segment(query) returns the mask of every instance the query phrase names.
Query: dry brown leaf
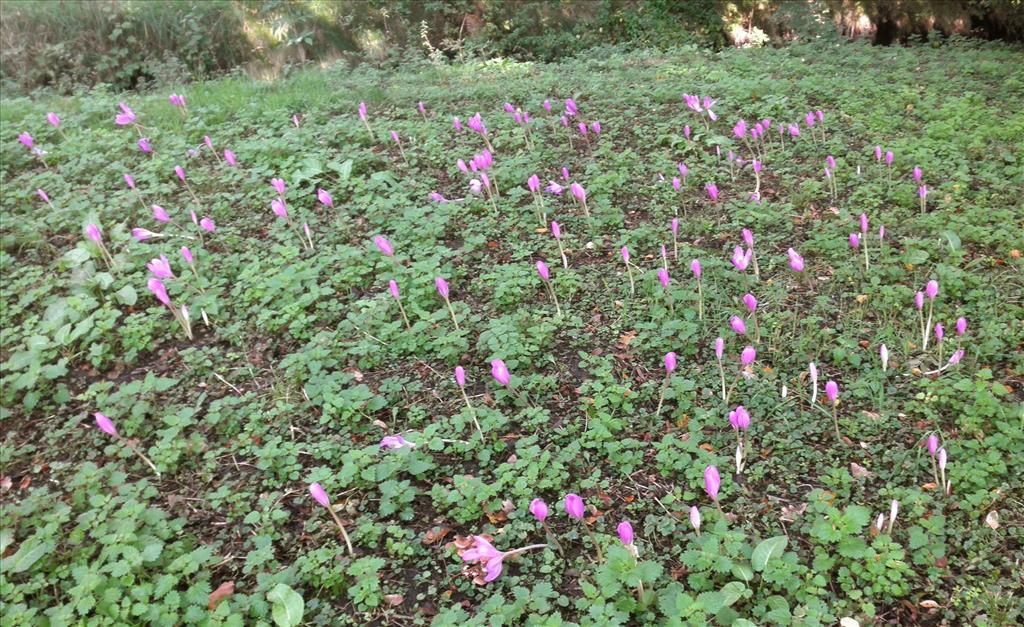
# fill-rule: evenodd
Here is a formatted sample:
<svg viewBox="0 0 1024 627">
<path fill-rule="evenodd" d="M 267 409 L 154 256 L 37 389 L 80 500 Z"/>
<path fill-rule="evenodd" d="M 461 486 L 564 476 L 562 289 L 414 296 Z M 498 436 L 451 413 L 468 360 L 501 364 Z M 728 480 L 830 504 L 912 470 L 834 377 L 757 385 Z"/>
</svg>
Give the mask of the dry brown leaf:
<svg viewBox="0 0 1024 627">
<path fill-rule="evenodd" d="M 228 581 L 221 584 L 217 589 L 210 593 L 208 603 L 209 610 L 215 610 L 218 604 L 225 598 L 233 594 L 235 586 L 234 581 Z"/>
<path fill-rule="evenodd" d="M 934 482 L 930 482 L 923 484 L 921 487 L 922 489 L 928 491 L 937 489 L 938 485 Z"/>
<path fill-rule="evenodd" d="M 926 599 L 928 600 L 923 600 L 919 603 L 920 607 L 927 609 L 934 609 L 939 607 L 939 605 L 935 600 Z"/>
<path fill-rule="evenodd" d="M 783 506 L 782 511 L 781 520 L 789 522 L 793 522 L 806 511 L 808 504 L 806 503 L 799 503 L 801 504 Z"/>
<path fill-rule="evenodd" d="M 451 530 L 449 527 L 442 525 L 438 525 L 427 531 L 421 541 L 425 545 L 429 545 L 434 544 L 442 540 Z"/>
<path fill-rule="evenodd" d="M 853 477 L 858 478 L 866 478 L 870 477 L 874 474 L 865 468 L 854 462 L 850 462 L 850 472 Z"/>
<path fill-rule="evenodd" d="M 989 512 L 985 519 L 985 524 L 994 530 L 1000 527 L 998 511 L 994 510 Z"/>
<path fill-rule="evenodd" d="M 627 349 L 632 341 L 636 338 L 638 332 L 634 331 L 628 331 L 622 334 L 619 339 L 618 347 L 623 349 Z"/>
<path fill-rule="evenodd" d="M 404 596 L 397 594 L 388 594 L 383 597 L 386 602 L 393 607 L 401 605 L 404 601 Z"/>
<path fill-rule="evenodd" d="M 714 453 L 714 449 L 712 445 L 708 443 L 703 443 L 699 445 L 699 449 L 700 448 L 709 452 Z"/>
</svg>

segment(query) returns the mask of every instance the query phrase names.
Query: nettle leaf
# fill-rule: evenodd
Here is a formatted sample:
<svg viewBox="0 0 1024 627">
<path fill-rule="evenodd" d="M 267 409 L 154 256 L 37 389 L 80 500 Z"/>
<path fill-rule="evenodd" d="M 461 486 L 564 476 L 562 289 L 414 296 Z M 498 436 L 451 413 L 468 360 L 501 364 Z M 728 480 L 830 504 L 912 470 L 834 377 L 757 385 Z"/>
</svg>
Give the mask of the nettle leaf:
<svg viewBox="0 0 1024 627">
<path fill-rule="evenodd" d="M 754 570 L 759 572 L 763 570 L 771 558 L 781 556 L 788 543 L 788 537 L 784 535 L 770 538 L 761 542 L 754 550 L 751 557 L 751 565 Z"/>
<path fill-rule="evenodd" d="M 27 571 L 30 568 L 38 561 L 46 555 L 53 551 L 56 545 L 53 541 L 49 540 L 43 541 L 37 541 L 30 539 L 21 545 L 15 554 L 5 560 L 4 569 L 8 574 L 15 574 Z"/>
<path fill-rule="evenodd" d="M 304 600 L 296 591 L 286 584 L 280 583 L 267 593 L 267 598 L 272 604 L 272 617 L 276 625 L 280 627 L 295 627 L 301 623 L 304 611 Z"/>
</svg>

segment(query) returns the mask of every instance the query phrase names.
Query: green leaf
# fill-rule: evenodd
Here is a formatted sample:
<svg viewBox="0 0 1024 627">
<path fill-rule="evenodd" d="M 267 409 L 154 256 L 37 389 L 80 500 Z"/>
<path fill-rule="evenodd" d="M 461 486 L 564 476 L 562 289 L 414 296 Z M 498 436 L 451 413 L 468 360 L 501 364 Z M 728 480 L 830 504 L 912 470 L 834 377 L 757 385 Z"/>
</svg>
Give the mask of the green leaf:
<svg viewBox="0 0 1024 627">
<path fill-rule="evenodd" d="M 958 235 L 954 232 L 950 230 L 945 230 L 940 233 L 940 235 L 948 246 L 951 252 L 961 248 L 961 241 Z"/>
<path fill-rule="evenodd" d="M 350 178 L 353 165 L 352 159 L 348 159 L 341 163 L 334 161 L 330 162 L 327 167 L 337 173 L 339 177 L 339 182 L 347 181 Z"/>
<path fill-rule="evenodd" d="M 29 569 L 40 559 L 52 551 L 56 547 L 53 541 L 34 542 L 28 541 L 20 546 L 18 551 L 12 556 L 5 560 L 4 569 L 8 574 L 15 574 L 23 572 Z"/>
<path fill-rule="evenodd" d="M 279 627 L 295 627 L 301 623 L 304 611 L 304 602 L 302 597 L 288 585 L 281 583 L 274 587 L 267 595 L 267 599 L 272 603 L 272 618 Z"/>
<path fill-rule="evenodd" d="M 138 297 L 135 288 L 130 285 L 126 285 L 119 290 L 114 295 L 118 302 L 130 307 L 135 305 Z"/>
<path fill-rule="evenodd" d="M 751 565 L 754 570 L 760 572 L 765 568 L 769 560 L 773 557 L 781 556 L 788 543 L 788 537 L 783 535 L 770 538 L 763 541 L 754 549 L 751 558 Z"/>
</svg>

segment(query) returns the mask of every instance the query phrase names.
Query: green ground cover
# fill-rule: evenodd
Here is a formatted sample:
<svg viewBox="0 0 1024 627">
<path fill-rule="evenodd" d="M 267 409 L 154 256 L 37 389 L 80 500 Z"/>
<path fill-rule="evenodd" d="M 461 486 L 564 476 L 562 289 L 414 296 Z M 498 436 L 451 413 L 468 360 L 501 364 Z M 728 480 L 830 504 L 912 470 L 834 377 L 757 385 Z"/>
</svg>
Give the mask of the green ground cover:
<svg viewBox="0 0 1024 627">
<path fill-rule="evenodd" d="M 1024 156 L 1024 53 L 1003 45 L 950 40 L 939 46 L 903 48 L 814 44 L 770 50 L 625 54 L 609 49 L 554 65 L 505 62 L 306 71 L 272 84 L 231 78 L 183 87 L 184 110 L 159 95 L 93 93 L 49 102 L 7 99 L 1 113 L 3 444 L 0 461 L 3 624 L 682 624 L 968 623 L 1001 625 L 1021 620 L 1024 498 L 1018 464 L 1024 450 L 1022 284 Z M 458 169 L 487 147 L 467 123 L 479 111 L 493 149 L 486 178 Z M 163 273 L 160 254 L 169 262 L 168 308 L 148 288 Z M 711 97 L 717 122 L 685 104 L 683 93 Z M 501 551 L 547 543 L 504 560 L 485 552 L 484 535 Z M 566 494 L 583 497 L 582 521 L 566 513 Z M 309 492 L 315 482 L 324 488 L 338 522 Z M 545 528 L 529 506 L 538 497 L 548 504 Z M 547 221 L 527 184 L 537 174 Z M 111 418 L 117 437 L 98 429 L 96 411 Z M 131 107 L 135 121 L 118 126 L 119 101 Z M 558 220 L 567 268 L 547 224 Z M 559 123 L 569 97 L 579 108 L 566 127 Z M 503 360 L 512 380 L 492 376 L 492 361 Z M 765 118 L 772 124 L 761 140 L 750 133 Z M 914 307 L 931 280 L 938 293 Z M 447 279 L 449 306 L 439 294 L 437 278 Z M 537 273 L 538 260 L 548 262 L 549 285 Z M 394 256 L 380 253 L 377 236 L 387 238 Z M 103 248 L 89 238 L 87 225 L 97 225 Z M 465 398 L 452 373 L 465 371 Z M 138 227 L 160 234 L 138 242 Z M 18 141 L 27 131 L 37 154 Z"/>
</svg>

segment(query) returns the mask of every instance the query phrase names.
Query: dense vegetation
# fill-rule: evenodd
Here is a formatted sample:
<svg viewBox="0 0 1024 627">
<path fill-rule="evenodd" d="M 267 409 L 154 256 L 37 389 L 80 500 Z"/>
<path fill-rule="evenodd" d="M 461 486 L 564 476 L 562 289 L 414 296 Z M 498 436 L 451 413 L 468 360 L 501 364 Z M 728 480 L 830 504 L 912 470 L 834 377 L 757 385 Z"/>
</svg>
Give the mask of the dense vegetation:
<svg viewBox="0 0 1024 627">
<path fill-rule="evenodd" d="M 562 63 L 410 63 L 398 71 L 337 67 L 267 83 L 235 78 L 191 85 L 177 98 L 94 92 L 67 99 L 7 100 L 1 112 L 3 447 L 0 456 L 2 624 L 298 624 L 480 624 L 835 624 L 840 621 L 1003 625 L 1021 620 L 1024 487 L 1016 462 L 1024 448 L 1021 249 L 1024 122 L 1020 50 L 953 39 L 940 47 L 883 48 L 821 42 L 772 50 L 604 52 Z M 483 582 L 502 563 L 480 540 L 486 534 L 498 550 L 548 543 L 505 560 L 499 577 Z M 469 128 L 477 111 L 488 135 Z M 464 397 L 452 372 L 465 369 Z"/>
<path fill-rule="evenodd" d="M 453 60 L 504 58 L 535 61 L 551 61 L 580 53 L 598 45 L 617 45 L 634 49 L 665 49 L 688 44 L 717 49 L 727 46 L 758 47 L 796 41 L 866 37 L 883 44 L 970 35 L 1020 42 L 1024 35 L 1024 0 L 615 0 L 59 0 L 7 0 L 0 5 L 0 72 L 6 91 L 48 89 L 70 94 L 83 86 L 103 85 L 116 89 L 174 89 L 180 82 L 238 71 L 257 77 L 275 77 L 307 62 L 329 63 L 341 58 L 353 65 L 364 62 L 393 68 L 411 56 Z"/>
</svg>

